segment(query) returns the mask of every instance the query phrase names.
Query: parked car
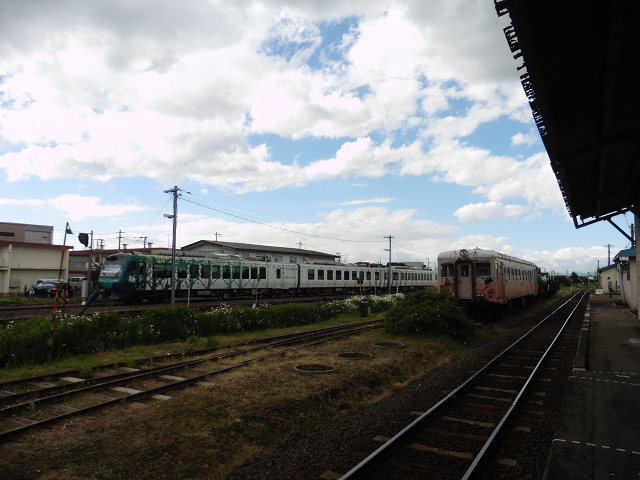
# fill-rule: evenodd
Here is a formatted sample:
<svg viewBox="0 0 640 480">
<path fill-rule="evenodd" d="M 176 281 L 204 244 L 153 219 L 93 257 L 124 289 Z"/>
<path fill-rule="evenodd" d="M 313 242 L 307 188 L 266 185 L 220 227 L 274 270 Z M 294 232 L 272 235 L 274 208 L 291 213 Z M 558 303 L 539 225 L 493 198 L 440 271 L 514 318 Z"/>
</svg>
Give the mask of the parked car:
<svg viewBox="0 0 640 480">
<path fill-rule="evenodd" d="M 28 290 L 28 297 L 50 298 L 54 298 L 56 294 L 57 287 L 57 283 L 45 282 L 40 282 Z M 73 289 L 71 285 L 67 282 L 61 282 L 60 285 L 61 291 L 66 293 L 69 298 L 73 297 Z"/>
</svg>

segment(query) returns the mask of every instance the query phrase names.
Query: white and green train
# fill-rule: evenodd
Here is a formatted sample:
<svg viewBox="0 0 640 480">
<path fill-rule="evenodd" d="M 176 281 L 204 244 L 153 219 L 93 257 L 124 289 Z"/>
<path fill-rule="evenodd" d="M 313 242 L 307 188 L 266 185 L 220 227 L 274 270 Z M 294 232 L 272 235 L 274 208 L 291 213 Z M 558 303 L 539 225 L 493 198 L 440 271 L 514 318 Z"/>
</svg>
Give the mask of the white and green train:
<svg viewBox="0 0 640 480">
<path fill-rule="evenodd" d="M 210 296 L 223 298 L 254 295 L 258 292 L 266 296 L 347 294 L 364 293 L 387 293 L 389 286 L 389 276 L 387 267 L 355 264 L 282 263 L 266 261 L 262 259 L 245 259 L 232 255 L 187 256 L 182 253 L 176 259 L 175 289 L 177 297 L 197 296 L 202 297 Z M 171 295 L 172 256 L 124 253 L 118 253 L 107 257 L 100 274 L 99 283 L 103 294 L 110 295 L 117 301 L 164 300 Z M 404 266 L 392 266 L 391 285 L 393 293 L 436 287 L 438 283 L 437 273 L 430 270 Z"/>
</svg>

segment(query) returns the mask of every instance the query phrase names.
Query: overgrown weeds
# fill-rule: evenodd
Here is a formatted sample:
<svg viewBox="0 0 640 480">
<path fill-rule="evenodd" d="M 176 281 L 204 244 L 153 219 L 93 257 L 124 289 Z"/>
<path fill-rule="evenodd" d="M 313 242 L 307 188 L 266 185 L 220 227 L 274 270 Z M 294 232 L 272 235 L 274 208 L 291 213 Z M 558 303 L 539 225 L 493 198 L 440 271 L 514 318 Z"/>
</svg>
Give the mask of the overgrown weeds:
<svg viewBox="0 0 640 480">
<path fill-rule="evenodd" d="M 199 338 L 207 338 L 206 346 L 214 346 L 217 342 L 216 336 L 316 324 L 344 314 L 356 314 L 361 297 L 348 299 L 322 304 L 307 305 L 295 304 L 271 306 L 266 304 L 257 308 L 223 305 L 204 313 L 184 306 L 152 308 L 135 318 L 124 318 L 114 312 L 101 313 L 91 316 L 66 316 L 57 318 L 52 328 L 51 318 L 37 318 L 13 323 L 4 330 L 0 330 L 0 367 L 16 368 L 25 365 L 43 364 L 47 358 L 54 360 L 72 356 L 117 350 L 139 345 L 154 345 L 167 342 L 191 340 L 191 345 Z M 369 304 L 372 311 L 382 311 L 396 303 L 401 296 L 369 297 Z M 50 349 L 48 345 L 51 334 L 52 341 Z"/>
<path fill-rule="evenodd" d="M 473 334 L 473 324 L 457 305 L 455 298 L 445 291 L 432 289 L 417 292 L 407 296 L 398 302 L 396 306 L 391 309 L 387 315 L 385 329 L 391 333 L 401 333 L 410 334 L 414 333 L 425 334 L 448 335 L 459 340 L 469 340 Z"/>
</svg>

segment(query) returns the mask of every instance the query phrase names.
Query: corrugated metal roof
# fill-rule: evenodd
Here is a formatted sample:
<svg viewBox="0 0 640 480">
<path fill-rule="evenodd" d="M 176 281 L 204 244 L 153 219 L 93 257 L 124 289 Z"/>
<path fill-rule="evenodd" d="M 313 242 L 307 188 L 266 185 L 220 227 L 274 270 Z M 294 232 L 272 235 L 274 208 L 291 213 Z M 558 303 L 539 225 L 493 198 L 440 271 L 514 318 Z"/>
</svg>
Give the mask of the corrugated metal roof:
<svg viewBox="0 0 640 480">
<path fill-rule="evenodd" d="M 639 214 L 638 203 L 640 194 L 640 89 L 637 82 L 640 77 L 640 29 L 637 22 L 640 17 L 640 1 L 611 1 L 592 0 L 572 1 L 542 0 L 493 0 L 499 15 L 509 13 L 512 23 L 505 31 L 509 45 L 520 65 L 521 79 L 537 125 L 566 204 L 577 228 L 629 211 Z"/>
<path fill-rule="evenodd" d="M 182 249 L 188 249 L 203 243 L 207 243 L 216 246 L 233 249 L 240 251 L 251 251 L 272 252 L 302 255 L 324 256 L 332 259 L 340 256 L 338 255 L 311 250 L 272 246 L 240 243 L 228 242 L 217 242 L 213 240 L 201 240 L 182 247 Z"/>
<path fill-rule="evenodd" d="M 631 249 L 621 250 L 614 258 L 614 263 L 618 258 L 625 257 L 636 257 L 636 250 L 637 249 L 633 248 Z"/>
</svg>

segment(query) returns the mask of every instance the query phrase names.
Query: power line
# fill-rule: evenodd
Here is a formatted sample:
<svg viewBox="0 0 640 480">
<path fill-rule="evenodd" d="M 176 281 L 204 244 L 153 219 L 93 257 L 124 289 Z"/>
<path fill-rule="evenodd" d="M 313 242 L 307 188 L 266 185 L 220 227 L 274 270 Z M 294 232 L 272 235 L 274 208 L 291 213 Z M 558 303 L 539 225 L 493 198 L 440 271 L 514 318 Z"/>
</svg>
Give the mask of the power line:
<svg viewBox="0 0 640 480">
<path fill-rule="evenodd" d="M 217 203 L 221 203 L 228 206 L 242 210 L 245 210 L 249 212 L 255 213 L 262 216 L 275 218 L 289 222 L 300 223 L 299 221 L 273 215 L 242 207 L 228 203 L 206 197 L 189 192 L 184 191 L 184 193 L 206 199 Z M 231 213 L 227 211 L 217 209 L 203 202 L 197 204 L 220 212 L 231 216 L 235 216 L 235 213 Z M 249 218 L 241 217 L 237 217 L 243 219 L 257 223 L 260 223 L 260 221 Z M 325 227 L 326 230 L 335 232 L 337 231 Z M 367 237 L 369 236 L 363 235 L 361 237 Z M 324 236 L 319 238 L 325 238 Z"/>
<path fill-rule="evenodd" d="M 337 238 L 307 233 L 276 226 L 231 213 L 200 203 L 182 197 L 183 201 L 209 209 L 229 216 L 272 228 L 310 237 L 344 242 L 361 243 L 382 243 L 382 241 L 362 240 L 353 240 Z"/>
<path fill-rule="evenodd" d="M 414 252 L 421 253 L 425 255 L 435 255 L 431 252 L 424 252 L 406 247 L 395 242 L 393 242 L 393 244 L 406 250 Z M 387 236 L 386 238 L 388 238 Z"/>
</svg>

